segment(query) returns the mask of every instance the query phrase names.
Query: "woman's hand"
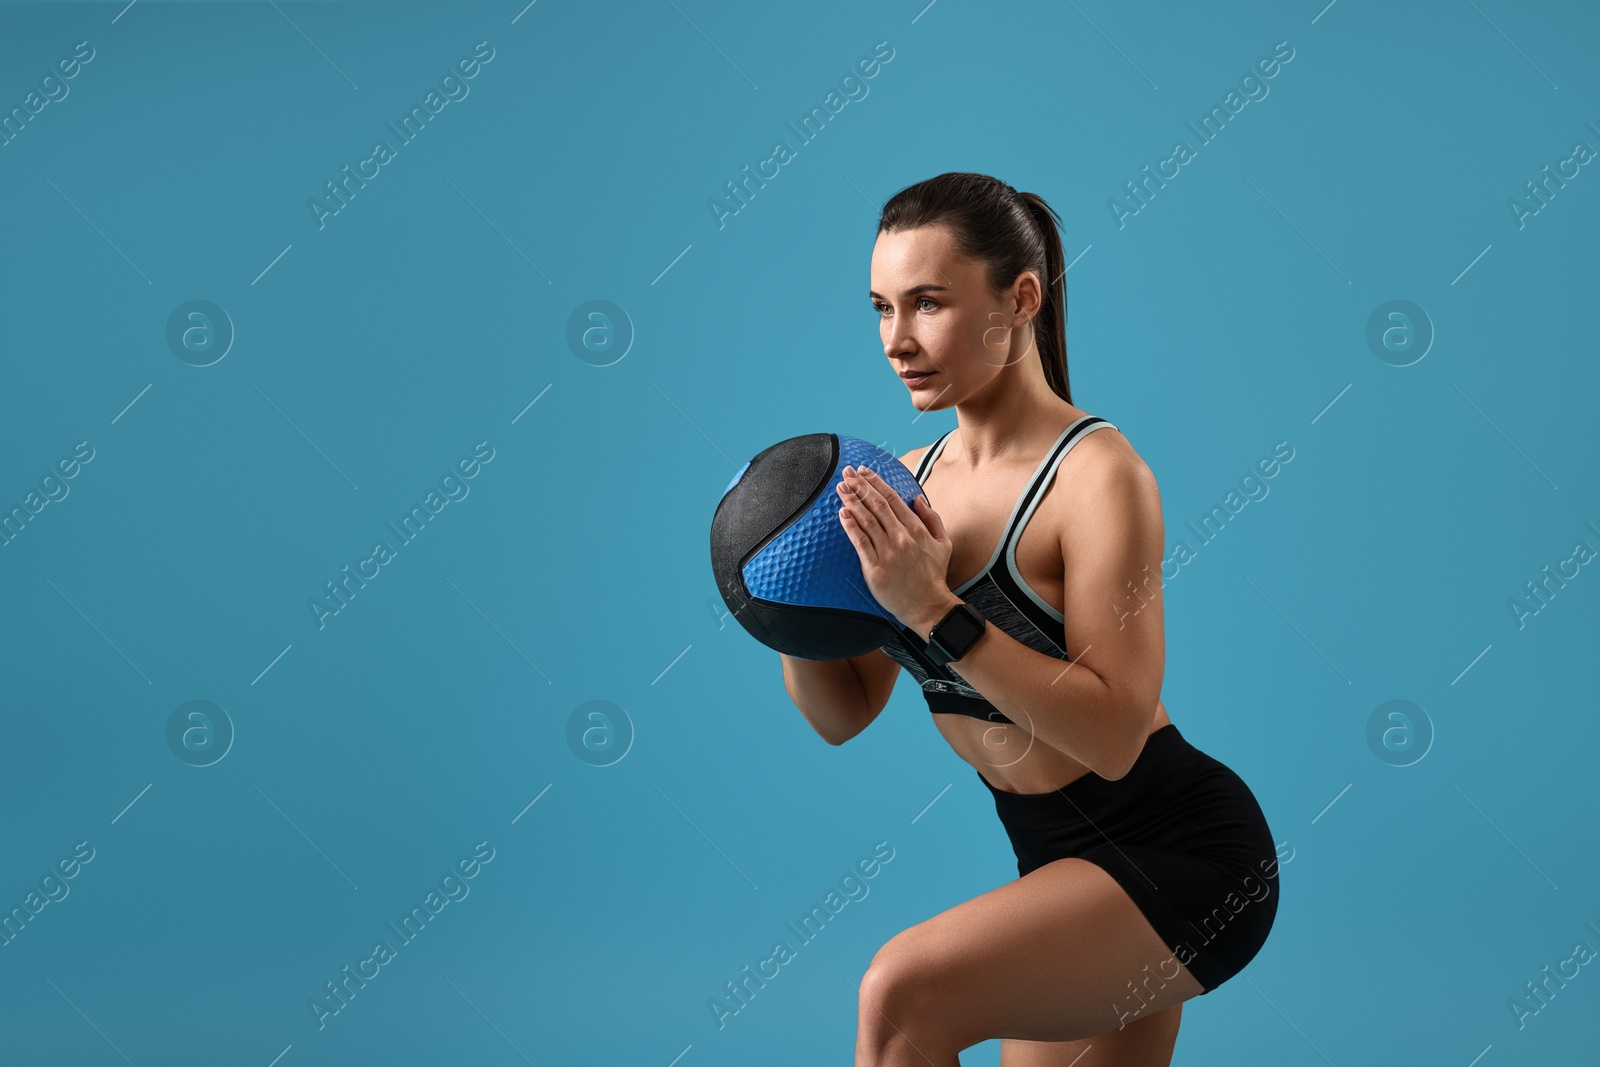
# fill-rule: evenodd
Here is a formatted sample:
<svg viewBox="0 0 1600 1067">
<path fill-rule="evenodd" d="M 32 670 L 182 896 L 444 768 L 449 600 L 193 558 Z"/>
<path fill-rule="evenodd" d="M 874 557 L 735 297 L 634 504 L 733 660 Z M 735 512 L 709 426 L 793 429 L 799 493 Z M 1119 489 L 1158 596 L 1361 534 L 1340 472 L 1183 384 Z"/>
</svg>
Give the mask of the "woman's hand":
<svg viewBox="0 0 1600 1067">
<path fill-rule="evenodd" d="M 925 636 L 924 623 L 936 622 L 957 599 L 947 585 L 947 573 L 953 545 L 941 519 L 921 493 L 910 507 L 876 472 L 864 467 L 845 467 L 838 492 L 846 505 L 839 511 L 840 520 L 858 553 L 868 589 L 883 608 L 911 630 Z"/>
</svg>

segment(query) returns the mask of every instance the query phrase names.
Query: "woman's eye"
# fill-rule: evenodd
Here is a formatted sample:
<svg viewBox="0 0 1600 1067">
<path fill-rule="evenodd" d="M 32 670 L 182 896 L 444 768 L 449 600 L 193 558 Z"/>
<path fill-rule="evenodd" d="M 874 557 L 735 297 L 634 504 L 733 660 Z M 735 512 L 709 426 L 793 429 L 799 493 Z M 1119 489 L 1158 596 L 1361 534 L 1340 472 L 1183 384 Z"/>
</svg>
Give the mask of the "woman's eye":
<svg viewBox="0 0 1600 1067">
<path fill-rule="evenodd" d="M 874 303 L 873 308 L 880 316 L 884 316 L 892 312 L 892 307 L 887 304 Z M 938 302 L 932 298 L 925 297 L 921 297 L 916 301 L 919 308 L 925 303 L 931 305 L 933 309 L 939 307 Z"/>
</svg>

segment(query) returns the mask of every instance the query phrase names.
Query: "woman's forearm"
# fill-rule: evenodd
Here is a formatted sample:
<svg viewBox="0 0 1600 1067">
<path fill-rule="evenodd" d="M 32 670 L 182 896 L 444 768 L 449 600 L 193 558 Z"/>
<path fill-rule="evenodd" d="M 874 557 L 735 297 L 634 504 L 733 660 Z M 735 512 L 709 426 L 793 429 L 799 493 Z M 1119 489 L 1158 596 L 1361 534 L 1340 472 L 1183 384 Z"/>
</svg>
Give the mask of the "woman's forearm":
<svg viewBox="0 0 1600 1067">
<path fill-rule="evenodd" d="M 1075 661 L 1066 662 L 1028 647 L 989 621 L 982 636 L 961 658 L 947 665 L 1012 721 L 1109 780 L 1122 776 L 1136 757 L 1154 714 L 1154 702 L 1149 709 L 1137 709 L 1093 670 Z M 959 599 L 952 595 L 946 606 L 930 611 L 926 618 L 914 621 L 924 634 Z"/>
</svg>

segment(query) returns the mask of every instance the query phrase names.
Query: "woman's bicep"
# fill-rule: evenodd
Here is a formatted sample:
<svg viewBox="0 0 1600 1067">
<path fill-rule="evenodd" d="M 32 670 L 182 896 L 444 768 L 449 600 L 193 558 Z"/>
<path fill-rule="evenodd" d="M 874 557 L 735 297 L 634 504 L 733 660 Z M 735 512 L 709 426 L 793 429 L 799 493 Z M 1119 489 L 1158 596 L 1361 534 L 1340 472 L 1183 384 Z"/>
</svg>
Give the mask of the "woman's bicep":
<svg viewBox="0 0 1600 1067">
<path fill-rule="evenodd" d="M 884 653 L 881 648 L 849 659 L 862 683 L 869 711 L 874 717 L 882 711 L 890 699 L 902 665 Z"/>
<path fill-rule="evenodd" d="M 1152 474 L 1141 460 L 1119 447 L 1106 451 L 1100 463 L 1087 464 L 1076 495 L 1084 504 L 1071 508 L 1060 526 L 1064 572 L 1064 624 L 1068 652 L 1106 682 L 1135 716 L 1153 718 L 1161 691 L 1165 654 L 1161 572 L 1164 532 L 1159 491 Z"/>
</svg>

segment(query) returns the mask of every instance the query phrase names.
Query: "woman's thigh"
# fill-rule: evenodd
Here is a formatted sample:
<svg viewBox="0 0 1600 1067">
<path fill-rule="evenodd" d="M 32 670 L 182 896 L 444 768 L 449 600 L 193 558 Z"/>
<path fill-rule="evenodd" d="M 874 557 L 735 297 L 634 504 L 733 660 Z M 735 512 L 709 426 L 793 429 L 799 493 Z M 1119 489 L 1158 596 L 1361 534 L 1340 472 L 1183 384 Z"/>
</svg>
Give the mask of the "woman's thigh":
<svg viewBox="0 0 1600 1067">
<path fill-rule="evenodd" d="M 1122 1028 L 1089 1038 L 1062 1042 L 1040 1042 L 1009 1038 L 1001 1039 L 1000 1067 L 1169 1067 L 1174 1050 L 1183 1008 L 1182 1004 L 1177 1004 L 1152 1014 L 1147 1013 Z"/>
<path fill-rule="evenodd" d="M 1127 1031 L 1144 1021 L 1137 1034 L 1150 1034 L 1175 1021 L 1174 1016 L 1154 1017 L 1204 991 L 1116 881 L 1104 869 L 1080 858 L 1064 858 L 1047 864 L 1018 879 L 956 905 L 896 935 L 879 950 L 862 981 L 859 1047 L 921 1040 L 940 1050 L 958 1050 L 991 1038 L 1056 1043 L 1105 1035 L 1106 1041 L 1130 1041 Z"/>
</svg>

